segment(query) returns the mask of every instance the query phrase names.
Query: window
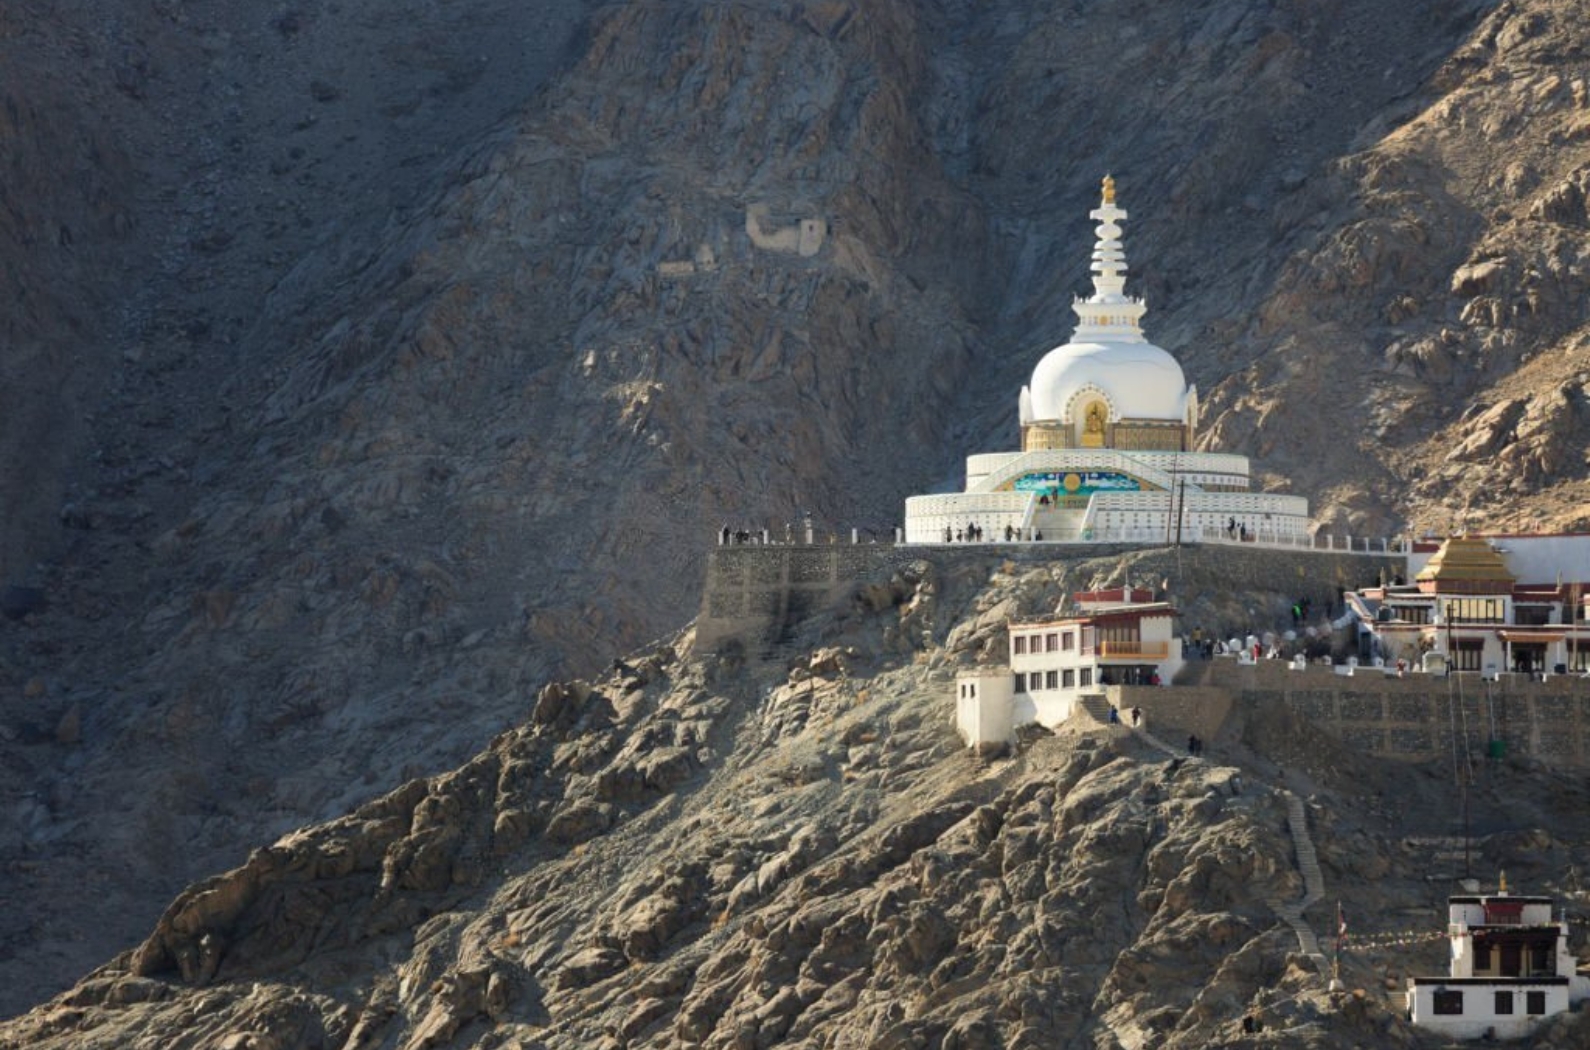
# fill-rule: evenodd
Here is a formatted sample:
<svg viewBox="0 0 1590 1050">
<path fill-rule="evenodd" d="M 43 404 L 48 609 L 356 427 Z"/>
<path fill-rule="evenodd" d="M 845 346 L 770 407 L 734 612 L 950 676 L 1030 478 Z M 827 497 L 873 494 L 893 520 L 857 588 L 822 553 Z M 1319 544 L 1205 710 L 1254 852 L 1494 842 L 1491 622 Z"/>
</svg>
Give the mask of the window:
<svg viewBox="0 0 1590 1050">
<path fill-rule="evenodd" d="M 1482 670 L 1483 642 L 1479 640 L 1453 640 L 1451 656 L 1453 669 L 1460 671 L 1477 671 Z"/>
<path fill-rule="evenodd" d="M 1542 991 L 1526 991 L 1526 1012 L 1532 1016 L 1543 1016 L 1546 1012 L 1546 993 Z"/>
<path fill-rule="evenodd" d="M 1437 1015 L 1461 1015 L 1463 1011 L 1463 992 L 1459 990 L 1440 989 L 1433 992 L 1433 1013 Z"/>
<path fill-rule="evenodd" d="M 1049 633 L 1047 636 L 1047 651 L 1053 652 L 1058 650 L 1058 633 Z"/>
<path fill-rule="evenodd" d="M 1027 691 L 1027 677 L 1025 673 L 1016 673 L 1014 677 L 1014 692 L 1021 693 Z"/>
<path fill-rule="evenodd" d="M 1051 670 L 1046 673 L 1046 687 L 1051 690 L 1057 689 L 1057 671 Z"/>
<path fill-rule="evenodd" d="M 1476 598 L 1459 598 L 1446 600 L 1445 619 L 1453 623 L 1488 623 L 1499 624 L 1503 622 L 1504 601 L 1498 599 Z"/>
<path fill-rule="evenodd" d="M 1024 655 L 1027 651 L 1027 636 L 1023 635 L 1016 635 L 1013 640 L 1013 650 L 1015 655 Z"/>
<path fill-rule="evenodd" d="M 1090 687 L 1093 683 L 1093 672 L 1091 668 L 1083 668 L 1080 672 L 1080 687 Z"/>
<path fill-rule="evenodd" d="M 1101 642 L 1113 643 L 1125 647 L 1134 648 L 1140 644 L 1140 629 L 1138 623 L 1101 626 L 1095 629 L 1097 640 Z"/>
<path fill-rule="evenodd" d="M 1514 993 L 1510 991 L 1498 990 L 1495 994 L 1494 1013 L 1498 1015 L 1510 1015 L 1514 1013 Z"/>
<path fill-rule="evenodd" d="M 1075 671 L 1071 669 L 1067 669 L 1063 671 L 1062 684 L 1064 688 L 1071 689 L 1075 687 Z"/>
<path fill-rule="evenodd" d="M 1074 650 L 1075 636 L 1073 632 L 1068 631 L 1063 633 L 1062 638 L 1062 648 L 1065 652 Z"/>
</svg>

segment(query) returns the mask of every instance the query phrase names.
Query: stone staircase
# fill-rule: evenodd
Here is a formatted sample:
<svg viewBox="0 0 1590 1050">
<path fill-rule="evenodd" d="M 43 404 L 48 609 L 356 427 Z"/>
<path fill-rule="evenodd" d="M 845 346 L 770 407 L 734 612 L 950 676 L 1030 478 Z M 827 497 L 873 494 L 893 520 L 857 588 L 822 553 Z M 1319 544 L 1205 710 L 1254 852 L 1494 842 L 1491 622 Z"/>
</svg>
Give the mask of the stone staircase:
<svg viewBox="0 0 1590 1050">
<path fill-rule="evenodd" d="M 1072 717 L 1080 716 L 1090 719 L 1101 726 L 1108 727 L 1112 725 L 1109 718 L 1111 707 L 1107 697 L 1102 694 L 1085 694 L 1079 698 Z"/>
<path fill-rule="evenodd" d="M 1290 791 L 1278 788 L 1287 801 L 1287 824 L 1293 843 L 1296 865 L 1303 878 L 1305 895 L 1293 902 L 1269 901 L 1271 908 L 1293 931 L 1297 938 L 1300 952 L 1312 960 L 1321 977 L 1329 974 L 1329 962 L 1320 948 L 1317 936 L 1302 913 L 1323 898 L 1325 890 L 1323 876 L 1308 827 L 1306 809 L 1302 800 Z M 1128 731 L 1149 745 L 1173 758 L 1186 757 L 1186 751 L 1172 746 L 1142 727 L 1127 727 Z M 1109 704 L 1103 703 L 1105 710 L 1101 721 L 1107 720 Z"/>
<path fill-rule="evenodd" d="M 1307 816 L 1303 801 L 1290 791 L 1284 791 L 1288 808 L 1288 826 L 1293 842 L 1297 866 L 1304 879 L 1305 896 L 1294 902 L 1271 901 L 1271 907 L 1293 930 L 1298 939 L 1299 950 L 1313 961 L 1318 971 L 1323 975 L 1328 972 L 1328 963 L 1319 946 L 1317 936 L 1304 917 L 1303 912 L 1324 896 L 1323 877 L 1307 825 Z"/>
</svg>

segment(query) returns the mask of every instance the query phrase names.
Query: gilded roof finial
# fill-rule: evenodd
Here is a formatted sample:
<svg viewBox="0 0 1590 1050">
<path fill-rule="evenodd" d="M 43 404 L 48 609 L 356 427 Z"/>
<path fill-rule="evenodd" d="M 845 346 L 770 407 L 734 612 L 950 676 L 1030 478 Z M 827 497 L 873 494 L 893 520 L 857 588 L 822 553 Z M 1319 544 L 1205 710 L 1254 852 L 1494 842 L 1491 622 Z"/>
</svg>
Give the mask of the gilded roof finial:
<svg viewBox="0 0 1590 1050">
<path fill-rule="evenodd" d="M 1116 196 L 1115 189 L 1115 181 L 1111 175 L 1106 175 L 1103 180 L 1102 185 L 1102 203 L 1105 205 L 1114 205 Z"/>
<path fill-rule="evenodd" d="M 1499 895 L 1507 895 L 1508 893 L 1506 875 L 1504 870 L 1500 872 L 1499 887 Z"/>
</svg>

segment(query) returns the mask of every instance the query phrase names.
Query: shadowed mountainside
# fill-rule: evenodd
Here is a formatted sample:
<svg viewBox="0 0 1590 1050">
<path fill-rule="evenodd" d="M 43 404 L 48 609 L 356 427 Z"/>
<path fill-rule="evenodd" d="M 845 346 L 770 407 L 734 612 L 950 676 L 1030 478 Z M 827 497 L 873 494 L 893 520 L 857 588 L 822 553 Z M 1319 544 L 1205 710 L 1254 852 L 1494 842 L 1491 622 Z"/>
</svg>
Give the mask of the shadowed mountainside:
<svg viewBox="0 0 1590 1050">
<path fill-rule="evenodd" d="M 1509 526 L 1582 526 L 1587 102 L 1582 3 L 1147 3 L 496 3 L 249 7 L 160 1 L 132 10 L 22 5 L 0 14 L 0 120 L 9 131 L 0 190 L 0 286 L 11 292 L 0 371 L 0 580 L 17 616 L 0 619 L 0 861 L 8 900 L 0 952 L 15 1010 L 135 939 L 180 886 L 285 830 L 342 813 L 414 775 L 464 761 L 556 672 L 587 673 L 687 620 L 696 603 L 704 538 L 722 522 L 890 526 L 905 494 L 955 482 L 962 453 L 1013 443 L 1015 392 L 1040 354 L 1070 332 L 1069 297 L 1084 286 L 1089 209 L 1104 171 L 1120 179 L 1135 292 L 1149 296 L 1148 331 L 1206 392 L 1207 443 L 1257 456 L 1336 525 L 1359 532 L 1469 520 Z"/>
</svg>

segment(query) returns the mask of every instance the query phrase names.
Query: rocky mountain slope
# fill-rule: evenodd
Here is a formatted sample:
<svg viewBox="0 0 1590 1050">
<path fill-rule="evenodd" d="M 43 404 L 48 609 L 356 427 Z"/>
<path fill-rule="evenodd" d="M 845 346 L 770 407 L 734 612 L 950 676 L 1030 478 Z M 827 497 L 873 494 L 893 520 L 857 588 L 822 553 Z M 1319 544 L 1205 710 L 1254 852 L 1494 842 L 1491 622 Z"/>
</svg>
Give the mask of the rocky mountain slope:
<svg viewBox="0 0 1590 1050">
<path fill-rule="evenodd" d="M 749 2 L 237 4 L 164 0 L 131 8 L 92 0 L 66 8 L 20 1 L 0 10 L 0 285 L 8 294 L 0 372 L 0 875 L 10 907 L 0 919 L 0 1010 L 19 1010 L 141 936 L 179 887 L 287 830 L 348 811 L 416 775 L 457 764 L 514 721 L 549 675 L 589 672 L 689 619 L 705 536 L 723 521 L 780 524 L 809 509 L 823 525 L 889 527 L 905 494 L 953 481 L 963 452 L 1013 442 L 1015 392 L 1038 356 L 1069 333 L 1068 298 L 1083 286 L 1088 210 L 1104 171 L 1119 178 L 1149 331 L 1206 391 L 1209 444 L 1260 456 L 1336 526 L 1360 532 L 1449 523 L 1583 525 L 1586 5 L 1568 0 L 1241 3 Z"/>
<path fill-rule="evenodd" d="M 596 680 L 547 684 L 519 724 L 454 772 L 412 781 L 340 819 L 292 833 L 177 897 L 145 940 L 59 998 L 0 1028 L 0 1045 L 38 1047 L 752 1047 L 1275 1047 L 1436 1046 L 1409 1028 L 1390 989 L 1444 964 L 1444 893 L 1421 842 L 1453 832 L 1451 773 L 1368 761 L 1271 708 L 1247 710 L 1195 759 L 1174 758 L 1128 729 L 1092 723 L 1029 735 L 1013 755 L 982 762 L 958 745 L 945 717 L 955 666 L 1002 645 L 1004 616 L 1046 609 L 1058 592 L 1167 569 L 1170 554 L 1058 567 L 968 559 L 938 567 L 922 562 L 803 625 L 789 665 L 763 663 L 739 651 L 694 653 L 689 633 L 637 655 Z M 1518 766 L 1480 769 L 1472 814 L 1479 867 L 1582 907 L 1572 875 L 1590 859 L 1590 813 L 1580 781 Z M 1288 819 L 1296 799 L 1312 832 L 1325 896 L 1303 917 L 1328 930 L 1339 898 L 1348 902 L 1354 934 L 1338 996 L 1276 909 L 1306 889 Z M 1590 1014 L 1567 1014 L 1521 1046 L 1537 1050 L 1583 1046 Z M 1262 1036 L 1242 1035 L 1243 1016 L 1259 1020 Z"/>
</svg>

